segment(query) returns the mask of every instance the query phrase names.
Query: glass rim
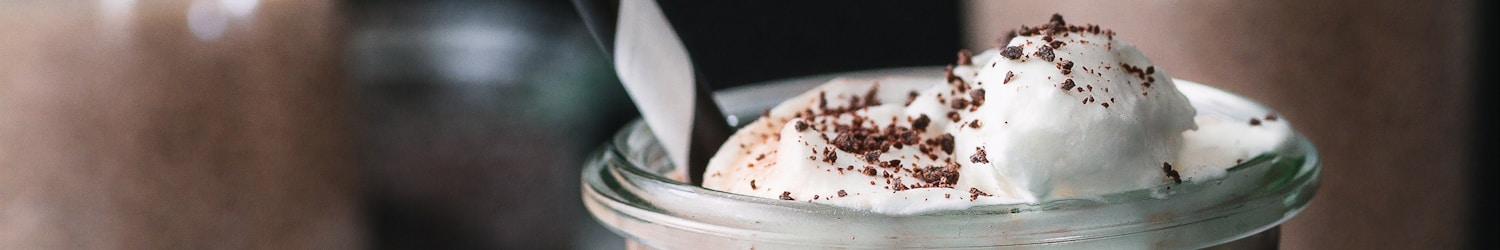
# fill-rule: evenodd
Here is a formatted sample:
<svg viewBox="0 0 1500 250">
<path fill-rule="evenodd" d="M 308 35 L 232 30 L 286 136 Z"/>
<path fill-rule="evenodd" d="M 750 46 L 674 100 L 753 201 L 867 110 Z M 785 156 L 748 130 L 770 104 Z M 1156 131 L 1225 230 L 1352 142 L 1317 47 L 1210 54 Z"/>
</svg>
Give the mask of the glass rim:
<svg viewBox="0 0 1500 250">
<path fill-rule="evenodd" d="M 671 163 L 641 152 L 650 146 L 650 131 L 639 119 L 624 127 L 590 158 L 583 175 L 583 198 L 590 212 L 607 227 L 630 238 L 651 245 L 671 245 L 672 241 L 646 233 L 632 231 L 633 223 L 650 224 L 655 230 L 696 234 L 764 245 L 804 246 L 888 246 L 892 243 L 922 247 L 1046 246 L 1061 243 L 1113 244 L 1150 237 L 1185 241 L 1184 246 L 1210 246 L 1249 236 L 1283 223 L 1305 207 L 1317 189 L 1321 161 L 1311 142 L 1295 131 L 1271 153 L 1251 158 L 1229 169 L 1227 176 L 1219 180 L 1171 185 L 1178 190 L 1164 199 L 1152 198 L 1149 190 L 1138 190 L 1091 199 L 1054 200 L 1035 204 L 1007 204 L 976 206 L 966 209 L 900 215 L 875 213 L 864 210 L 802 201 L 785 201 L 736 194 L 694 186 L 667 177 L 662 166 Z M 854 77 L 898 74 L 941 75 L 942 67 L 911 67 L 828 74 L 780 80 L 719 91 L 715 97 L 728 103 L 759 102 L 761 106 L 773 105 L 781 100 L 766 100 L 765 95 L 787 98 L 835 77 Z M 1176 79 L 1179 90 L 1222 99 L 1262 111 L 1270 110 L 1249 99 L 1194 82 Z M 887 228 L 850 233 L 852 240 L 835 239 L 808 229 L 824 226 L 872 226 L 895 225 Z M 985 228 L 954 234 L 943 230 L 975 224 L 988 224 Z M 933 230 L 900 230 L 901 225 Z M 726 107 L 727 114 L 736 114 L 734 107 Z M 1233 221 L 1232 225 L 1221 225 L 1220 221 Z M 1221 188 L 1226 180 L 1231 188 Z"/>
</svg>

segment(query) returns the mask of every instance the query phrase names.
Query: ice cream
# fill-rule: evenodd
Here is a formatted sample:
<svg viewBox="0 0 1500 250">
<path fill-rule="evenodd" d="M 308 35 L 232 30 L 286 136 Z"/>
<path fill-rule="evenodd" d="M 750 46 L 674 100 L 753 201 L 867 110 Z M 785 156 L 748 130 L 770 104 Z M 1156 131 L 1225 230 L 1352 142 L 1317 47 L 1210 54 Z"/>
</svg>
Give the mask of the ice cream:
<svg viewBox="0 0 1500 250">
<path fill-rule="evenodd" d="M 1163 190 L 1185 182 L 1202 182 L 1223 178 L 1226 168 L 1272 149 L 1292 134 L 1289 127 L 1274 115 L 1241 118 L 1199 115 L 1169 76 L 1155 66 L 1135 47 L 1096 25 L 1070 25 L 1056 15 L 1047 23 L 1037 27 L 1023 27 L 1003 46 L 974 55 L 961 51 L 958 62 L 942 77 L 912 78 L 837 79 L 783 102 L 733 135 L 710 161 L 703 184 L 706 188 L 759 197 L 829 204 L 895 214 L 962 209 L 977 205 L 1035 203 L 1064 199 L 1086 199 L 1135 190 Z M 1171 198 L 1164 190 L 1159 198 Z"/>
</svg>

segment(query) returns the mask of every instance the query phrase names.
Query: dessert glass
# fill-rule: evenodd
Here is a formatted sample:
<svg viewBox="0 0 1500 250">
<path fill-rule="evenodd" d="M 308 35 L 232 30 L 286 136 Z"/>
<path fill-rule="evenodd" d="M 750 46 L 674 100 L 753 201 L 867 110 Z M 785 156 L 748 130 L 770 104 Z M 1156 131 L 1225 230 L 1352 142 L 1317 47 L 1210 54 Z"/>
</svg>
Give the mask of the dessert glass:
<svg viewBox="0 0 1500 250">
<path fill-rule="evenodd" d="M 1040 203 L 976 206 L 965 210 L 939 211 L 907 215 L 893 215 L 803 201 L 786 201 L 748 196 L 706 189 L 679 181 L 685 171 L 672 164 L 648 128 L 640 120 L 627 125 L 587 161 L 582 178 L 583 200 L 590 213 L 602 224 L 626 238 L 631 248 L 691 249 L 874 248 L 1039 248 L 1096 249 L 1143 248 L 1157 249 L 1240 248 L 1275 248 L 1279 240 L 1278 225 L 1305 208 L 1317 189 L 1320 163 L 1316 150 L 1307 139 L 1295 131 L 1271 152 L 1253 157 L 1229 169 L 1224 179 L 1177 184 L 1106 195 L 1099 199 L 1060 200 Z M 716 92 L 716 97 L 734 121 L 744 124 L 759 116 L 760 112 L 835 77 L 873 78 L 896 75 L 942 77 L 941 67 L 917 67 L 874 70 L 814 76 L 775 81 Z M 1249 99 L 1196 83 L 1175 80 L 1178 88 L 1198 110 L 1198 115 L 1212 115 L 1241 120 L 1274 112 Z"/>
</svg>

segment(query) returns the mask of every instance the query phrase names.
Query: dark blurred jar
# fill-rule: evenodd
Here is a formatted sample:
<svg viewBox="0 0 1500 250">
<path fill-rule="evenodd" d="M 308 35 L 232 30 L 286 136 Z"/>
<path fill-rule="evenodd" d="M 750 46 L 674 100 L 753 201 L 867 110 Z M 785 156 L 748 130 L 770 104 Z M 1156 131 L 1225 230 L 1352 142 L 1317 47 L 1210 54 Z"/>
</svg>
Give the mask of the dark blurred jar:
<svg viewBox="0 0 1500 250">
<path fill-rule="evenodd" d="M 107 0 L 97 1 L 23 1 L 0 2 L 0 247 L 21 249 L 96 248 L 147 249 L 355 249 L 364 247 L 363 223 L 349 140 L 346 95 L 340 64 L 343 39 L 337 3 L 323 1 L 196 0 L 170 1 Z"/>
<path fill-rule="evenodd" d="M 584 156 L 635 113 L 621 85 L 615 81 L 609 64 L 567 1 L 355 1 L 350 3 L 350 37 L 347 61 L 355 95 L 357 149 L 361 167 L 365 169 L 374 246 L 381 249 L 554 249 L 618 247 L 622 241 L 592 220 L 580 202 L 578 179 Z"/>
</svg>

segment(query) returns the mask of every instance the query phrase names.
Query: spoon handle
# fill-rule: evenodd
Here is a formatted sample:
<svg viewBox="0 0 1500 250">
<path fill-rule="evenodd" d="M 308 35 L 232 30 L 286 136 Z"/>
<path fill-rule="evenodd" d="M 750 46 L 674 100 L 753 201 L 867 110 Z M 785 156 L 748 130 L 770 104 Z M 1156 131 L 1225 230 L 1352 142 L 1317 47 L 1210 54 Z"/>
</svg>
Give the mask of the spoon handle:
<svg viewBox="0 0 1500 250">
<path fill-rule="evenodd" d="M 617 74 L 645 120 L 668 154 L 674 164 L 686 167 L 685 180 L 701 186 L 701 177 L 707 166 L 708 160 L 733 131 L 716 102 L 712 98 L 711 89 L 700 72 L 696 71 L 687 50 L 654 0 L 574 0 L 575 4 L 590 30 L 613 60 Z"/>
</svg>

